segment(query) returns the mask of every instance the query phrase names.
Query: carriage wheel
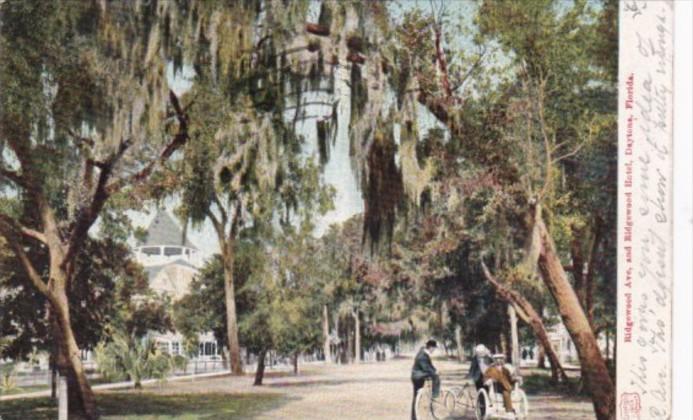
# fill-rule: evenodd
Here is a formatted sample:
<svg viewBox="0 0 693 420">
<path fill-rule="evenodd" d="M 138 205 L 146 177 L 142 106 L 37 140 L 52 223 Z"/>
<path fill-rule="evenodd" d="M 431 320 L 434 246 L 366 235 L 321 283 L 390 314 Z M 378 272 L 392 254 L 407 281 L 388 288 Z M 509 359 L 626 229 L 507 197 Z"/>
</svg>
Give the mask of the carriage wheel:
<svg viewBox="0 0 693 420">
<path fill-rule="evenodd" d="M 512 392 L 512 398 L 513 404 L 517 414 L 518 418 L 523 419 L 528 418 L 529 409 L 529 405 L 527 397 L 525 393 L 522 389 L 517 389 Z"/>
<path fill-rule="evenodd" d="M 478 391 L 476 399 L 475 409 L 476 419 L 479 420 L 488 420 L 490 413 L 490 409 L 489 405 L 490 401 L 487 391 L 483 388 Z"/>
</svg>

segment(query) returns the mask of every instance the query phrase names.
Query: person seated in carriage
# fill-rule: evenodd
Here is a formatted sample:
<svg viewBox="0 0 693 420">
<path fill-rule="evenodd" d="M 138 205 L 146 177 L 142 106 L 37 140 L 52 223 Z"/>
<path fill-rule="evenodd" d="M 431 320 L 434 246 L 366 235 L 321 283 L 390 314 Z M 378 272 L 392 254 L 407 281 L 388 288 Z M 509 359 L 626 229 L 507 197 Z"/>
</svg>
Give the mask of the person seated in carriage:
<svg viewBox="0 0 693 420">
<path fill-rule="evenodd" d="M 495 361 L 490 352 L 482 343 L 475 347 L 474 354 L 468 375 L 475 383 L 477 390 L 481 389 L 488 381 L 492 381 L 499 385 L 502 392 L 505 410 L 510 413 L 514 413 L 511 396 L 513 385 L 515 381 L 513 377 L 514 369 L 512 365 Z"/>
</svg>

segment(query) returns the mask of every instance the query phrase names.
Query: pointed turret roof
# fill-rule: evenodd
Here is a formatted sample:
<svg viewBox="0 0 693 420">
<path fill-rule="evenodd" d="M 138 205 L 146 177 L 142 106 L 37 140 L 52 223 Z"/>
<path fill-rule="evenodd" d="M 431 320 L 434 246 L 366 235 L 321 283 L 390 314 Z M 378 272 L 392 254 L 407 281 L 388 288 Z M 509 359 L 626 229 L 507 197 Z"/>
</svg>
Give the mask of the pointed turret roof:
<svg viewBox="0 0 693 420">
<path fill-rule="evenodd" d="M 139 246 L 149 246 L 178 245 L 188 247 L 197 250 L 197 247 L 186 238 L 184 239 L 182 230 L 173 219 L 165 210 L 160 208 L 147 229 L 147 236 L 145 242 Z"/>
</svg>

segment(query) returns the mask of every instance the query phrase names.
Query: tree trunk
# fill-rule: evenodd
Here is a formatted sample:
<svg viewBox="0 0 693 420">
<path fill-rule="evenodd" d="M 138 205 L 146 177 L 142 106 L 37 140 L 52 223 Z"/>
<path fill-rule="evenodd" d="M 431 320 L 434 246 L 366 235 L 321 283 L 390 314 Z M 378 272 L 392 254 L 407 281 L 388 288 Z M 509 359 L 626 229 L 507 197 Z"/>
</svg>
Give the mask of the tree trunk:
<svg viewBox="0 0 693 420">
<path fill-rule="evenodd" d="M 327 363 L 329 363 L 331 359 L 330 336 L 329 327 L 329 322 L 328 309 L 327 304 L 323 305 L 322 321 L 323 343 L 323 349 L 325 361 Z"/>
<path fill-rule="evenodd" d="M 226 348 L 224 347 L 222 347 L 221 352 L 222 364 L 222 368 L 225 369 L 229 369 L 228 352 Z"/>
<path fill-rule="evenodd" d="M 253 386 L 261 386 L 263 380 L 265 368 L 265 360 L 267 352 L 265 349 L 262 349 L 258 355 L 258 359 Z"/>
<path fill-rule="evenodd" d="M 56 359 L 56 349 L 55 351 L 56 346 L 54 345 L 49 359 L 51 374 L 51 400 L 57 400 L 57 392 L 56 394 L 57 386 L 57 375 L 58 373 Z"/>
<path fill-rule="evenodd" d="M 234 280 L 233 276 L 234 258 L 233 243 L 229 241 L 222 246 L 224 273 L 225 304 L 226 310 L 227 330 L 228 344 L 231 373 L 235 375 L 241 375 L 243 372 L 241 361 L 240 347 L 238 335 L 237 316 L 236 309 Z"/>
<path fill-rule="evenodd" d="M 511 335 L 511 360 L 512 364 L 519 368 L 520 366 L 520 358 L 519 339 L 517 321 L 517 317 L 516 312 L 512 304 L 508 304 L 508 314 L 510 323 Z"/>
<path fill-rule="evenodd" d="M 515 314 L 520 317 L 520 319 L 531 327 L 537 339 L 541 345 L 539 352 L 539 367 L 544 368 L 544 356 L 547 355 L 551 364 L 552 376 L 552 381 L 556 382 L 561 381 L 567 381 L 567 376 L 554 349 L 551 345 L 542 319 L 539 314 L 533 307 L 530 302 L 517 292 L 507 287 L 496 280 L 482 261 L 482 267 L 485 277 L 494 288 L 499 296 L 504 300 L 513 306 Z"/>
<path fill-rule="evenodd" d="M 508 357 L 510 349 L 508 335 L 504 330 L 500 334 L 500 353 L 504 354 L 507 360 L 508 359 L 510 358 Z"/>
<path fill-rule="evenodd" d="M 457 357 L 459 362 L 463 362 L 463 353 L 461 331 L 461 327 L 460 325 L 456 325 L 455 330 L 455 339 L 457 350 Z"/>
<path fill-rule="evenodd" d="M 587 266 L 587 272 L 585 276 L 585 310 L 590 324 L 594 331 L 594 293 L 595 289 L 594 274 L 597 260 L 599 255 L 598 251 L 602 240 L 602 224 L 601 219 L 596 218 L 595 223 L 593 240 Z"/>
<path fill-rule="evenodd" d="M 354 354 L 355 360 L 356 364 L 361 362 L 361 342 L 360 321 L 359 312 L 357 311 L 353 313 L 355 325 L 354 326 Z"/>
<path fill-rule="evenodd" d="M 546 367 L 546 347 L 542 344 L 540 339 L 540 345 L 538 346 L 537 363 L 537 367 L 541 369 L 545 369 Z"/>
<path fill-rule="evenodd" d="M 542 240 L 542 246 L 539 258 L 539 267 L 542 277 L 558 308 L 564 324 L 570 335 L 578 353 L 584 378 L 591 394 L 597 420 L 605 420 L 615 418 L 615 390 L 605 362 L 599 350 L 596 339 L 589 322 L 572 287 L 571 286 L 559 257 L 556 252 L 554 243 L 542 219 L 538 219 L 538 223 Z"/>
<path fill-rule="evenodd" d="M 577 299 L 584 308 L 586 297 L 585 270 L 585 262 L 582 249 L 582 241 L 584 234 L 584 229 L 579 229 L 575 227 L 572 227 L 571 232 L 573 238 L 571 244 L 571 261 L 572 259 L 571 270 L 574 281 L 574 290 L 576 291 Z"/>
<path fill-rule="evenodd" d="M 353 336 L 349 330 L 350 329 L 346 328 L 347 341 L 345 350 L 346 356 L 346 363 L 351 363 L 353 360 L 353 355 L 352 351 L 353 347 Z"/>
<path fill-rule="evenodd" d="M 51 299 L 53 335 L 57 341 L 57 362 L 60 373 L 67 378 L 70 417 L 82 417 L 88 420 L 98 419 L 94 394 L 88 382 L 80 356 L 80 350 L 77 344 L 73 329 L 70 322 L 68 299 L 63 288 L 58 286 L 50 289 Z M 66 281 L 55 281 L 52 286 L 65 285 Z"/>
<path fill-rule="evenodd" d="M 294 375 L 298 375 L 299 371 L 298 364 L 299 353 L 297 350 L 293 355 L 292 361 L 293 363 L 293 371 Z"/>
<path fill-rule="evenodd" d="M 342 351 L 343 345 L 340 339 L 339 342 L 335 345 L 335 364 L 339 364 L 343 363 L 343 349 Z M 335 312 L 334 317 L 335 329 L 336 337 L 340 338 L 340 317 L 338 312 Z"/>
</svg>

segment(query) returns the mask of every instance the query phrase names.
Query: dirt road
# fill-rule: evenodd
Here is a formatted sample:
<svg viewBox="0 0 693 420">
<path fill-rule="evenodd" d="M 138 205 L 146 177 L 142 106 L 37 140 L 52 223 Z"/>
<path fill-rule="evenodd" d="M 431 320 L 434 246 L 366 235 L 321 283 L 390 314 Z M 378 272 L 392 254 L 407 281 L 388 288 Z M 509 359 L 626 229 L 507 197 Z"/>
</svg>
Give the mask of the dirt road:
<svg viewBox="0 0 693 420">
<path fill-rule="evenodd" d="M 412 394 L 412 388 L 409 378 L 411 360 L 403 359 L 379 363 L 366 363 L 341 366 L 314 364 L 308 365 L 297 377 L 290 374 L 269 374 L 263 387 L 252 387 L 252 377 L 223 377 L 192 382 L 169 383 L 161 390 L 149 389 L 153 392 L 171 393 L 190 392 L 238 392 L 281 393 L 286 397 L 278 407 L 257 417 L 264 420 L 275 419 L 366 419 L 401 420 L 409 418 Z M 560 420 L 594 419 L 591 403 L 583 398 L 566 398 L 557 394 L 529 395 L 530 419 L 535 420 L 562 419 Z M 433 362 L 441 373 L 444 387 L 462 383 L 468 367 L 455 362 L 438 360 Z M 459 420 L 465 417 L 455 416 Z"/>
</svg>

